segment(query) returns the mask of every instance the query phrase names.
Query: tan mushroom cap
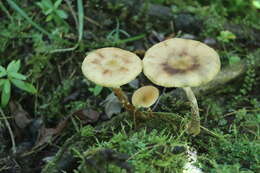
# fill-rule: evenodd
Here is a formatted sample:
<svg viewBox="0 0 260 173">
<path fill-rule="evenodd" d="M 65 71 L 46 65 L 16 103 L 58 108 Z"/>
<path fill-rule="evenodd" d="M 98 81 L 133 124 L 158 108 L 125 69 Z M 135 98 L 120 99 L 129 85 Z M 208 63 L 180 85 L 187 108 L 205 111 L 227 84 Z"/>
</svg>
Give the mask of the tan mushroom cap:
<svg viewBox="0 0 260 173">
<path fill-rule="evenodd" d="M 136 107 L 143 107 L 147 108 L 154 104 L 158 98 L 159 96 L 159 91 L 156 87 L 152 86 L 144 86 L 135 91 L 132 97 L 132 104 Z"/>
<path fill-rule="evenodd" d="M 149 79 L 154 83 L 161 86 L 168 87 L 193 87 L 201 85 L 206 83 L 213 79 L 215 75 L 219 72 L 221 66 L 219 57 L 216 51 L 211 48 L 203 43 L 197 41 L 185 39 L 177 38 L 172 38 L 174 39 L 169 39 L 154 45 L 149 49 L 147 51 L 143 60 L 143 70 L 145 75 Z"/>
<path fill-rule="evenodd" d="M 131 52 L 119 48 L 110 47 L 98 49 L 88 54 L 84 60 L 82 64 L 82 69 L 84 76 L 93 82 L 99 85 L 107 87 L 117 88 L 124 84 L 128 83 L 134 79 L 141 73 L 142 69 L 142 62 L 140 58 L 135 54 Z"/>
</svg>

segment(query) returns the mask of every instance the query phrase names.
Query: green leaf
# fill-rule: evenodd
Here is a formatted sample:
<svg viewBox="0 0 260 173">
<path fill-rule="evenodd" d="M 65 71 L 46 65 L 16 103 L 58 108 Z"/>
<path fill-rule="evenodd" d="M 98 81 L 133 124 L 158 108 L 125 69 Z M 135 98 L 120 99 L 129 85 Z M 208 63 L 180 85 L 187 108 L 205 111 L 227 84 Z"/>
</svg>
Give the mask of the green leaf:
<svg viewBox="0 0 260 173">
<path fill-rule="evenodd" d="M 61 10 L 56 10 L 57 15 L 62 18 L 65 19 L 69 16 L 68 15 L 65 11 Z"/>
<path fill-rule="evenodd" d="M 221 31 L 219 36 L 217 38 L 218 40 L 223 42 L 227 43 L 231 40 L 235 40 L 236 39 L 236 35 L 231 32 L 227 30 L 223 30 L 225 31 Z"/>
<path fill-rule="evenodd" d="M 11 87 L 10 81 L 6 79 L 5 78 L 3 85 L 3 91 L 1 92 L 10 93 Z"/>
<path fill-rule="evenodd" d="M 57 9 L 61 3 L 63 1 L 61 0 L 56 0 L 55 4 L 54 2 L 54 7 Z"/>
<path fill-rule="evenodd" d="M 94 89 L 94 95 L 96 96 L 100 94 L 103 88 L 102 86 L 96 85 Z"/>
<path fill-rule="evenodd" d="M 49 9 L 54 7 L 52 2 L 49 0 L 42 0 L 42 5 L 47 8 Z"/>
<path fill-rule="evenodd" d="M 7 75 L 6 69 L 4 67 L 0 66 L 0 78 L 1 78 Z"/>
<path fill-rule="evenodd" d="M 90 91 L 96 96 L 100 94 L 103 88 L 102 86 L 97 85 L 93 88 L 89 88 L 89 92 Z"/>
<path fill-rule="evenodd" d="M 10 99 L 11 91 L 11 85 L 9 80 L 5 79 L 3 83 L 3 88 L 1 98 L 1 106 L 4 107 L 7 105 Z"/>
<path fill-rule="evenodd" d="M 255 0 L 252 2 L 254 7 L 258 9 L 260 9 L 260 1 L 259 0 Z"/>
<path fill-rule="evenodd" d="M 232 65 L 237 63 L 240 62 L 241 58 L 240 60 L 240 57 L 236 56 L 233 56 L 229 57 L 229 64 Z"/>
<path fill-rule="evenodd" d="M 6 79 L 0 79 L 0 89 L 3 84 L 4 84 L 5 80 Z"/>
<path fill-rule="evenodd" d="M 51 14 L 54 10 L 53 9 L 49 9 L 43 12 L 45 13 L 43 14 L 47 15 Z"/>
<path fill-rule="evenodd" d="M 23 90 L 33 94 L 37 93 L 37 91 L 35 87 L 31 84 L 17 79 L 11 79 L 11 82 L 17 87 Z"/>
<path fill-rule="evenodd" d="M 36 2 L 36 5 L 40 7 L 42 10 L 44 8 L 41 2 Z"/>
<path fill-rule="evenodd" d="M 6 69 L 2 66 L 0 64 L 0 72 L 6 71 Z"/>
<path fill-rule="evenodd" d="M 51 21 L 53 17 L 51 16 L 53 15 L 49 15 L 46 19 L 46 23 L 47 22 Z"/>
<path fill-rule="evenodd" d="M 18 72 L 18 71 L 20 68 L 20 60 L 14 61 L 16 60 L 14 60 L 10 62 L 7 67 L 7 71 L 8 73 L 11 72 Z"/>
<path fill-rule="evenodd" d="M 14 72 L 11 72 L 7 74 L 13 78 L 21 80 L 26 80 L 27 77 L 26 76 L 19 73 Z"/>
</svg>

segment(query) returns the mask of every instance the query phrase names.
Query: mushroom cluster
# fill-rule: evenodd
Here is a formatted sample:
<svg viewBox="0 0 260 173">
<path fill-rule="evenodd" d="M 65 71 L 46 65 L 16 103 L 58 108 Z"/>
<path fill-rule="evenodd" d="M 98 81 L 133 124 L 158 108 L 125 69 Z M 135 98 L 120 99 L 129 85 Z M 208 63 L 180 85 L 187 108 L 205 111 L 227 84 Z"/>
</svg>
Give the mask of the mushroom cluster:
<svg viewBox="0 0 260 173">
<path fill-rule="evenodd" d="M 131 52 L 117 48 L 111 47 L 98 49 L 88 54 L 84 60 L 82 66 L 83 75 L 91 81 L 99 85 L 112 88 L 115 94 L 127 110 L 135 114 L 137 110 L 136 108 L 143 107 L 147 108 L 154 104 L 159 95 L 158 89 L 152 86 L 146 86 L 139 89 L 133 94 L 131 105 L 127 97 L 122 91 L 121 86 L 128 83 L 137 77 L 143 69 L 145 76 L 155 84 L 164 87 L 178 87 L 183 88 L 191 104 L 192 110 L 192 119 L 188 126 L 188 132 L 191 134 L 196 135 L 200 133 L 200 119 L 198 106 L 196 98 L 192 91 L 191 87 L 195 87 L 211 81 L 220 69 L 220 60 L 218 54 L 213 49 L 198 41 L 178 38 L 172 38 L 156 44 L 147 50 L 143 59 L 143 61 L 135 54 Z"/>
</svg>

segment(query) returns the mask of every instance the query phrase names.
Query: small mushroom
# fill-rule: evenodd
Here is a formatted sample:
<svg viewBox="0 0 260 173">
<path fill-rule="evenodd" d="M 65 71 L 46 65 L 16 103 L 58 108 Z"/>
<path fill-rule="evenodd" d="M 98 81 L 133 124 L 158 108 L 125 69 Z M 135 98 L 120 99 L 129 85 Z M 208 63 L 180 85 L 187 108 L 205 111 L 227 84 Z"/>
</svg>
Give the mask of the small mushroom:
<svg viewBox="0 0 260 173">
<path fill-rule="evenodd" d="M 136 90 L 132 96 L 132 104 L 137 108 L 148 108 L 148 113 L 151 117 L 153 115 L 152 111 L 150 107 L 155 103 L 159 96 L 159 91 L 156 87 L 152 86 L 148 85 L 150 86 L 144 86 Z"/>
<path fill-rule="evenodd" d="M 216 51 L 204 44 L 198 41 L 176 38 L 172 38 L 174 39 L 169 39 L 156 44 L 149 49 L 147 51 L 143 60 L 143 70 L 145 75 L 149 79 L 154 83 L 160 86 L 169 87 L 180 87 L 184 89 L 188 98 L 191 103 L 192 111 L 192 120 L 188 127 L 188 132 L 194 135 L 200 134 L 200 119 L 198 106 L 196 98 L 192 91 L 190 87 L 195 87 L 206 83 L 212 80 L 219 71 L 221 66 L 219 57 Z"/>
<path fill-rule="evenodd" d="M 133 80 L 141 73 L 142 69 L 142 62 L 140 58 L 135 54 L 131 52 L 119 48 L 111 47 L 104 48 L 98 49 L 89 53 L 84 60 L 82 64 L 82 71 L 85 77 L 91 81 L 99 85 L 106 87 L 111 87 L 115 94 L 125 107 L 129 111 L 134 111 L 135 108 L 129 103 L 128 99 L 120 87 L 121 86 L 128 83 Z"/>
<path fill-rule="evenodd" d="M 141 107 L 145 108 L 149 108 L 151 106 L 155 103 L 159 96 L 159 91 L 156 87 L 152 86 L 144 86 L 135 91 L 132 97 L 132 103 L 135 107 L 139 108 Z"/>
</svg>

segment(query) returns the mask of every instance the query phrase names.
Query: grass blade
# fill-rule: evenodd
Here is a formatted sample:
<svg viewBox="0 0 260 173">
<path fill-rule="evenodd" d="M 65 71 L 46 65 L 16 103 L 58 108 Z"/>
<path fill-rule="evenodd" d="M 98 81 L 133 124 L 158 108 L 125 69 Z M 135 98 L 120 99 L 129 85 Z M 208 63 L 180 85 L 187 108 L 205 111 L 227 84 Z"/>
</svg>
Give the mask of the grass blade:
<svg viewBox="0 0 260 173">
<path fill-rule="evenodd" d="M 69 48 L 59 49 L 52 50 L 50 53 L 64 52 L 76 50 L 74 49 L 78 48 L 79 44 L 79 43 L 82 39 L 83 35 L 84 23 L 84 13 L 83 4 L 82 0 L 77 0 L 78 16 L 78 41 L 75 45 L 75 46 Z"/>
<path fill-rule="evenodd" d="M 82 0 L 77 0 L 78 16 L 78 23 L 79 21 L 78 30 L 78 42 L 82 40 L 84 25 L 84 15 L 83 4 Z"/>
<path fill-rule="evenodd" d="M 0 9 L 5 12 L 8 17 L 11 21 L 13 21 L 13 17 L 12 17 L 7 9 L 1 1 L 0 2 Z"/>
<path fill-rule="evenodd" d="M 37 29 L 43 33 L 49 36 L 50 38 L 51 34 L 36 23 L 19 7 L 15 2 L 11 0 L 7 0 L 8 3 L 11 7 L 12 8 L 16 11 L 22 16 L 32 25 Z"/>
</svg>

